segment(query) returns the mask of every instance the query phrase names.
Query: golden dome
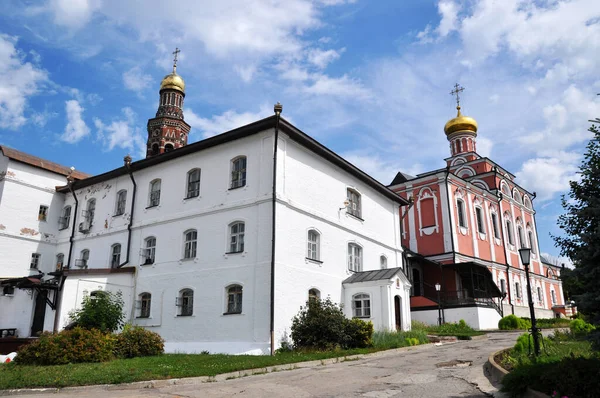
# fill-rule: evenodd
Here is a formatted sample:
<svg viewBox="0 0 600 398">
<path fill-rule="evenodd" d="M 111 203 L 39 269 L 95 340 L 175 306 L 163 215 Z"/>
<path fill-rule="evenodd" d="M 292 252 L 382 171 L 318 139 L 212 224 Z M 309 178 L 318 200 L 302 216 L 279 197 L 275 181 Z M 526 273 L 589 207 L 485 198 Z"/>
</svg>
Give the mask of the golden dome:
<svg viewBox="0 0 600 398">
<path fill-rule="evenodd" d="M 447 122 L 444 128 L 445 134 L 449 136 L 455 133 L 464 132 L 470 132 L 476 135 L 478 127 L 476 120 L 472 118 L 467 116 L 463 116 L 460 111 L 460 106 L 457 106 L 457 116 Z"/>
<path fill-rule="evenodd" d="M 173 89 L 181 91 L 183 93 L 185 93 L 185 83 L 181 76 L 177 75 L 175 68 L 174 68 L 173 72 L 169 74 L 164 77 L 161 83 L 160 90 L 167 89 Z"/>
</svg>

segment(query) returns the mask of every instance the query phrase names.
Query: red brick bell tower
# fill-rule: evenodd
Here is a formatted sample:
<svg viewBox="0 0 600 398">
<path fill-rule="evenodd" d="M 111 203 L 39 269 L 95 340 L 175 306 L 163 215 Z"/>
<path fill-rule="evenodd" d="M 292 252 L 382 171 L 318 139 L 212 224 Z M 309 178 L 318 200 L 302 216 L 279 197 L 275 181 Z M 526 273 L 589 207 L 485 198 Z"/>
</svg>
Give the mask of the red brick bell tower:
<svg viewBox="0 0 600 398">
<path fill-rule="evenodd" d="M 184 121 L 183 108 L 185 93 L 185 82 L 176 72 L 177 55 L 181 50 L 177 49 L 173 52 L 174 56 L 173 72 L 165 76 L 162 80 L 159 93 L 160 95 L 159 106 L 155 118 L 149 119 L 147 126 L 148 135 L 147 144 L 147 153 L 146 158 L 158 155 L 187 145 L 188 136 L 191 126 Z"/>
</svg>

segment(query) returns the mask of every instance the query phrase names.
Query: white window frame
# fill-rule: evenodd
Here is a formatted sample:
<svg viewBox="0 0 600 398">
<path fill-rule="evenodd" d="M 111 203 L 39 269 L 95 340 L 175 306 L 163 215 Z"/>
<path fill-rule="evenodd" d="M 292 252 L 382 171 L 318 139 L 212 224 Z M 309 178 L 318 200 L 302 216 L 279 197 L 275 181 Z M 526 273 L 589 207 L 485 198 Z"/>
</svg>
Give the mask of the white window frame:
<svg viewBox="0 0 600 398">
<path fill-rule="evenodd" d="M 516 297 L 517 299 L 521 299 L 522 297 L 521 287 L 519 282 L 515 282 L 515 289 Z"/>
<path fill-rule="evenodd" d="M 80 258 L 76 260 L 76 266 L 78 261 L 79 263 L 78 267 L 79 266 L 85 268 L 89 267 L 88 266 L 90 254 L 90 250 L 88 249 L 82 249 L 80 253 Z"/>
<path fill-rule="evenodd" d="M 187 172 L 186 196 L 185 199 L 195 198 L 200 196 L 201 168 L 195 168 Z"/>
<path fill-rule="evenodd" d="M 247 157 L 242 155 L 236 157 L 231 160 L 231 170 L 230 189 L 234 189 L 239 188 L 246 186 L 247 180 Z"/>
<path fill-rule="evenodd" d="M 347 213 L 357 218 L 362 219 L 362 201 L 361 194 L 356 190 L 352 188 L 347 188 L 347 201 L 348 199 Z"/>
<path fill-rule="evenodd" d="M 243 307 L 243 286 L 239 284 L 233 284 L 226 287 L 226 305 L 225 314 L 241 314 Z"/>
<path fill-rule="evenodd" d="M 156 237 L 152 236 L 145 238 L 144 243 L 143 255 L 144 259 L 144 265 L 154 264 L 155 260 L 156 250 Z"/>
<path fill-rule="evenodd" d="M 95 198 L 92 198 L 87 201 L 86 210 L 84 210 L 83 215 L 85 219 L 89 224 L 91 226 L 93 225 L 94 217 L 95 216 L 96 200 Z"/>
<path fill-rule="evenodd" d="M 148 208 L 153 207 L 160 206 L 161 186 L 162 182 L 161 179 L 154 179 L 154 180 L 150 182 L 149 187 Z"/>
<path fill-rule="evenodd" d="M 39 270 L 39 266 L 41 265 L 41 254 L 36 252 L 35 252 L 31 254 L 30 269 L 34 269 Z"/>
<path fill-rule="evenodd" d="M 498 225 L 498 217 L 497 213 L 493 212 L 491 213 L 492 227 L 495 240 L 496 239 L 500 239 L 500 233 Z"/>
<path fill-rule="evenodd" d="M 184 231 L 184 246 L 183 259 L 193 259 L 197 257 L 197 245 L 198 235 L 197 230 L 193 229 Z"/>
<path fill-rule="evenodd" d="M 465 201 L 461 198 L 457 198 L 456 201 L 457 208 L 457 212 L 458 226 L 462 228 L 467 228 L 466 214 L 466 210 Z"/>
<path fill-rule="evenodd" d="M 185 288 L 180 291 L 179 294 L 176 305 L 180 307 L 178 316 L 193 316 L 193 311 L 194 291 L 189 288 Z"/>
<path fill-rule="evenodd" d="M 245 248 L 245 222 L 241 221 L 235 221 L 229 224 L 229 236 L 228 253 L 239 253 L 244 252 Z M 235 226 L 235 231 L 233 230 Z"/>
<path fill-rule="evenodd" d="M 49 206 L 45 205 L 41 205 L 39 206 L 38 217 L 38 221 L 45 222 L 47 222 L 49 209 Z"/>
<path fill-rule="evenodd" d="M 118 190 L 116 197 L 115 211 L 114 216 L 124 215 L 126 208 L 127 193 L 127 190 L 123 189 L 119 191 Z"/>
<path fill-rule="evenodd" d="M 510 219 L 506 219 L 505 224 L 507 232 L 507 238 L 509 245 L 514 246 L 514 235 L 512 226 L 512 222 Z"/>
<path fill-rule="evenodd" d="M 347 260 L 348 270 L 352 272 L 361 272 L 363 268 L 363 258 L 362 247 L 356 243 L 350 242 L 347 247 Z"/>
<path fill-rule="evenodd" d="M 483 208 L 480 206 L 475 206 L 475 213 L 476 219 L 477 229 L 480 234 L 486 234 L 486 230 L 484 220 L 483 212 Z"/>
<path fill-rule="evenodd" d="M 314 229 L 310 229 L 307 233 L 307 259 L 315 261 L 320 261 L 320 233 Z"/>
<path fill-rule="evenodd" d="M 551 289 L 551 298 L 552 304 L 553 306 L 557 304 L 557 299 L 556 294 L 554 289 Z"/>
<path fill-rule="evenodd" d="M 111 246 L 110 259 L 110 268 L 118 268 L 120 264 L 121 250 L 122 249 L 121 244 L 117 243 Z"/>
<path fill-rule="evenodd" d="M 358 318 L 371 318 L 371 304 L 370 295 L 366 293 L 357 293 L 352 298 L 352 303 L 353 317 Z"/>
<path fill-rule="evenodd" d="M 317 299 L 320 300 L 321 294 L 320 290 L 316 288 L 310 288 L 308 292 L 308 298 L 309 300 L 313 299 Z"/>
<path fill-rule="evenodd" d="M 536 245 L 534 234 L 532 230 L 528 228 L 527 232 L 527 236 L 529 240 L 529 244 L 532 252 L 533 254 L 537 254 Z"/>
<path fill-rule="evenodd" d="M 381 255 L 380 258 L 380 269 L 386 269 L 388 268 L 388 264 L 387 257 L 385 255 Z"/>
<path fill-rule="evenodd" d="M 72 208 L 71 206 L 65 206 L 62 210 L 61 215 L 59 219 L 59 230 L 63 230 L 68 228 L 70 223 L 71 214 Z"/>
<path fill-rule="evenodd" d="M 139 295 L 140 309 L 140 313 L 138 317 L 139 318 L 150 318 L 151 316 L 151 307 L 152 297 L 151 293 L 147 292 L 144 292 Z"/>
</svg>

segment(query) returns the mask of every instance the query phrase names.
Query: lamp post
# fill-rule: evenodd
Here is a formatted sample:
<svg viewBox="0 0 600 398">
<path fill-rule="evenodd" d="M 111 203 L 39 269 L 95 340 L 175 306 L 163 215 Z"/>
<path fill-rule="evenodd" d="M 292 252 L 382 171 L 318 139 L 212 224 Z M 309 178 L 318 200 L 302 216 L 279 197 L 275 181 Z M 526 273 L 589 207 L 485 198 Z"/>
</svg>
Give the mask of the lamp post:
<svg viewBox="0 0 600 398">
<path fill-rule="evenodd" d="M 538 332 L 538 327 L 537 329 L 535 314 L 529 275 L 529 268 L 531 252 L 531 248 L 519 248 L 519 253 L 521 261 L 525 268 L 526 277 L 527 281 L 527 292 L 529 304 L 530 314 L 532 327 L 531 328 L 531 332 L 533 336 L 534 346 L 534 355 L 539 357 L 540 351 L 540 346 Z"/>
<path fill-rule="evenodd" d="M 435 285 L 436 293 L 437 291 L 438 307 L 438 325 L 441 325 L 442 323 L 441 310 L 441 304 L 440 293 L 441 287 L 440 283 L 436 283 Z"/>
</svg>

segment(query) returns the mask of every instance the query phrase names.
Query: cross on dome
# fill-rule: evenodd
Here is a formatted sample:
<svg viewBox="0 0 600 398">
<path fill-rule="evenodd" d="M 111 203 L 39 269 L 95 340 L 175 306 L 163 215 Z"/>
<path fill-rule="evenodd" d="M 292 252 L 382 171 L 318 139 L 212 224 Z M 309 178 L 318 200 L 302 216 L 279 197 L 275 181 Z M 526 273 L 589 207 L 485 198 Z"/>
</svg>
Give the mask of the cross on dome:
<svg viewBox="0 0 600 398">
<path fill-rule="evenodd" d="M 460 109 L 460 99 L 459 94 L 464 91 L 464 87 L 460 86 L 457 82 L 454 86 L 454 88 L 450 93 L 450 95 L 456 96 L 457 105 L 457 109 Z"/>
<path fill-rule="evenodd" d="M 175 51 L 172 54 L 174 55 L 173 66 L 173 70 L 176 71 L 176 67 L 178 59 L 178 54 L 182 51 L 176 47 Z"/>
</svg>

